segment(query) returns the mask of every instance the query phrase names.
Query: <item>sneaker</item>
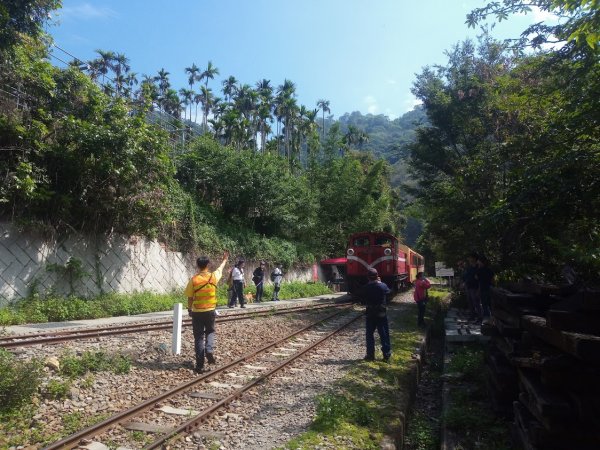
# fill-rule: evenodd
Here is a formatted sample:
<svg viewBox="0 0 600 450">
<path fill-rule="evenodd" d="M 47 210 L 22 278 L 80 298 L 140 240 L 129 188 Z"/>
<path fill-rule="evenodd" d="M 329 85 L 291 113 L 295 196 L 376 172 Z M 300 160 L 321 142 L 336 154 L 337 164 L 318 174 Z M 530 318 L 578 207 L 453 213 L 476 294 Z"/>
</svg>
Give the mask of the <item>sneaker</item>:
<svg viewBox="0 0 600 450">
<path fill-rule="evenodd" d="M 383 359 L 384 362 L 389 363 L 391 356 L 392 355 L 386 355 L 388 356 L 384 356 Z"/>
<path fill-rule="evenodd" d="M 374 356 L 373 356 L 368 355 L 363 358 L 365 362 L 366 361 L 373 361 L 375 360 Z"/>
<path fill-rule="evenodd" d="M 246 308 L 246 306 L 244 305 L 239 306 L 242 308 Z"/>
<path fill-rule="evenodd" d="M 215 364 L 216 362 L 216 358 L 215 358 L 213 353 L 206 353 L 206 358 L 209 364 Z"/>
<path fill-rule="evenodd" d="M 205 370 L 203 366 L 196 366 L 194 370 L 195 373 L 198 374 L 202 374 Z"/>
</svg>

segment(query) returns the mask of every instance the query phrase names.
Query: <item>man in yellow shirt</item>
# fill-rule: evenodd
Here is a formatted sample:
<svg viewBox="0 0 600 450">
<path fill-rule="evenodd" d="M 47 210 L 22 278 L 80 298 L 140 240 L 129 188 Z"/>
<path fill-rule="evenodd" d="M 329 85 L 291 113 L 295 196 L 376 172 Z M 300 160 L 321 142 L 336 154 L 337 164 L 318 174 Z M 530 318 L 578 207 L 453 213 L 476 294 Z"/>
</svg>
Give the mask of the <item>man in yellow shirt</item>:
<svg viewBox="0 0 600 450">
<path fill-rule="evenodd" d="M 208 266 L 211 260 L 206 256 L 202 256 L 197 259 L 197 273 L 191 278 L 186 287 L 184 294 L 188 299 L 188 312 L 192 318 L 196 361 L 195 372 L 200 373 L 204 371 L 205 352 L 208 363 L 213 364 L 216 362 L 214 355 L 215 341 L 215 324 L 217 300 L 216 295 L 216 287 L 222 276 L 223 270 L 229 256 L 225 252 L 223 261 L 217 269 L 213 272 L 208 272 Z"/>
</svg>

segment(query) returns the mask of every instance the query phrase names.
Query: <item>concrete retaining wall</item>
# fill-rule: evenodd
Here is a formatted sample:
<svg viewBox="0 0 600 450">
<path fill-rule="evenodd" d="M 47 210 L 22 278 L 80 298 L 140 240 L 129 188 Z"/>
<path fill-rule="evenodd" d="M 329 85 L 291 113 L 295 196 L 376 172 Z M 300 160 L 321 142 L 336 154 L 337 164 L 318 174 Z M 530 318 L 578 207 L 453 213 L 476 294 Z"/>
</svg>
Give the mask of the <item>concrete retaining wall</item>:
<svg viewBox="0 0 600 450">
<path fill-rule="evenodd" d="M 93 296 L 103 292 L 129 293 L 138 291 L 149 291 L 163 293 L 183 288 L 194 271 L 194 256 L 170 251 L 158 242 L 136 237 L 116 235 L 109 237 L 88 236 L 76 233 L 65 236 L 43 237 L 37 234 L 20 232 L 11 224 L 0 221 L 0 306 L 27 296 L 34 290 L 43 295 L 53 291 L 62 295 L 69 294 L 71 290 L 68 273 L 64 269 L 70 258 L 82 263 L 80 276 L 72 278 L 74 294 L 82 296 Z M 308 281 L 312 279 L 312 269 L 291 269 L 286 275 L 285 281 Z M 246 264 L 247 278 L 249 282 L 252 270 L 259 264 L 249 260 Z M 50 270 L 54 264 L 59 270 Z"/>
</svg>

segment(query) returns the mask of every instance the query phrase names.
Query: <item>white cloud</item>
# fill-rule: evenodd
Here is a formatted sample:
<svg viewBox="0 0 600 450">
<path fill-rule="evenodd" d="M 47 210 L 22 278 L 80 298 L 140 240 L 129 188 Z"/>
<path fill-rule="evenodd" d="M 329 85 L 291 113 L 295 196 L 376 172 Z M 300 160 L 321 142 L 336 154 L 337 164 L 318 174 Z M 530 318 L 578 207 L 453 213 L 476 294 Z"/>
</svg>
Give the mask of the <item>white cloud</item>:
<svg viewBox="0 0 600 450">
<path fill-rule="evenodd" d="M 410 94 L 411 95 L 408 95 L 404 102 L 404 111 L 407 112 L 412 110 L 417 106 L 422 104 L 421 100 L 416 98 L 414 95 Z"/>
<path fill-rule="evenodd" d="M 396 85 L 397 83 L 398 82 L 394 79 L 389 78 L 389 79 L 386 80 L 386 83 L 390 85 Z"/>
<path fill-rule="evenodd" d="M 384 112 L 384 116 L 385 115 L 391 120 L 393 120 L 397 118 L 398 116 L 399 115 L 390 109 L 392 108 L 386 108 Z"/>
<path fill-rule="evenodd" d="M 64 19 L 76 19 L 80 20 L 93 19 L 102 19 L 116 17 L 117 13 L 109 7 L 101 7 L 95 6 L 89 3 L 82 3 L 82 4 L 70 7 L 66 7 L 59 11 L 59 15 Z"/>
<path fill-rule="evenodd" d="M 367 109 L 368 113 L 372 114 L 376 114 L 379 108 L 378 105 L 377 101 L 375 97 L 371 95 L 367 95 L 363 100 L 366 105 L 367 105 Z"/>
<path fill-rule="evenodd" d="M 549 11 L 545 11 L 534 5 L 531 13 L 535 22 L 556 22 L 559 20 L 558 16 Z"/>
</svg>

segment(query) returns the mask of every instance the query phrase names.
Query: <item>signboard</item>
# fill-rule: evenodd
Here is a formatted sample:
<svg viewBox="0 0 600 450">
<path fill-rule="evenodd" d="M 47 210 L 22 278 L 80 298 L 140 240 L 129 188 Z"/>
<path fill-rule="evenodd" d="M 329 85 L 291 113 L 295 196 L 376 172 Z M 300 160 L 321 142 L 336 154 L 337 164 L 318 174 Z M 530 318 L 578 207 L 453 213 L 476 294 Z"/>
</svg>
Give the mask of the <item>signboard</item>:
<svg viewBox="0 0 600 450">
<path fill-rule="evenodd" d="M 445 267 L 445 263 L 436 261 L 435 264 L 435 269 L 436 277 L 454 277 L 454 272 L 453 268 L 449 268 Z"/>
</svg>

